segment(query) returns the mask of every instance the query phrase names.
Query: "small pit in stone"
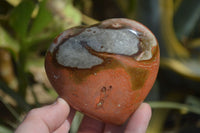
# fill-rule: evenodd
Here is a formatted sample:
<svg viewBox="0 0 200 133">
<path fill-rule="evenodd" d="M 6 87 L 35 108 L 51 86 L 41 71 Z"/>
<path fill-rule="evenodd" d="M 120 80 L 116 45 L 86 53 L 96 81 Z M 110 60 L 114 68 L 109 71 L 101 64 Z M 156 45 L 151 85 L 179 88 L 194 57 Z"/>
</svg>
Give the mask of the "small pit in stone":
<svg viewBox="0 0 200 133">
<path fill-rule="evenodd" d="M 88 29 L 87 32 L 91 32 L 91 29 Z"/>
<path fill-rule="evenodd" d="M 111 86 L 110 84 L 109 89 L 112 89 L 112 85 Z"/>
<path fill-rule="evenodd" d="M 101 90 L 101 92 L 106 92 L 106 87 L 102 87 Z"/>
<path fill-rule="evenodd" d="M 103 106 L 104 101 L 105 100 L 101 99 L 100 100 L 97 104 L 97 108 L 99 108 Z"/>
</svg>

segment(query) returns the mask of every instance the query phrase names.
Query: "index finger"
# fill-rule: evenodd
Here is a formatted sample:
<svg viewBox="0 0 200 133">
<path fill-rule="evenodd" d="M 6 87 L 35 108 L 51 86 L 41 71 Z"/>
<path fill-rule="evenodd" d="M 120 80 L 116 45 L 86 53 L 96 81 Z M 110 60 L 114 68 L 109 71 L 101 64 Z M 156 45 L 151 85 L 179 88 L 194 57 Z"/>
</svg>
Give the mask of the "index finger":
<svg viewBox="0 0 200 133">
<path fill-rule="evenodd" d="M 69 106 L 62 98 L 58 98 L 56 103 L 50 105 L 35 109 L 31 110 L 28 114 L 25 119 L 15 132 L 16 133 L 28 133 L 26 132 L 33 133 L 31 132 L 36 133 L 34 132 L 41 133 L 47 133 L 55 131 L 58 128 L 62 125 L 67 118 L 68 115 L 70 111 L 70 107 Z"/>
</svg>

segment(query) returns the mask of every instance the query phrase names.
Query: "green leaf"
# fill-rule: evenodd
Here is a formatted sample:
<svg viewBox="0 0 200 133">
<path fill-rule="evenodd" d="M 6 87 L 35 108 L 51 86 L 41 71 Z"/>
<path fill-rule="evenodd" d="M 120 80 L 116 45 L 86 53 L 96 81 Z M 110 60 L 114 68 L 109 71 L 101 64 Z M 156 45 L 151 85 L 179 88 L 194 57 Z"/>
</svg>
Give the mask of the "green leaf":
<svg viewBox="0 0 200 133">
<path fill-rule="evenodd" d="M 19 49 L 18 43 L 14 40 L 12 38 L 0 25 L 0 47 L 6 48 L 11 50 L 15 52 L 13 53 L 18 53 Z"/>
<path fill-rule="evenodd" d="M 200 107 L 200 99 L 197 97 L 190 95 L 188 97 L 187 95 L 186 102 L 186 103 L 195 107 Z"/>
<path fill-rule="evenodd" d="M 81 15 L 80 11 L 75 8 L 70 1 L 69 1 L 66 6 L 64 10 L 65 16 L 66 14 L 66 18 L 68 18 L 68 20 L 74 21 L 72 22 L 76 25 L 80 24 L 81 20 Z"/>
<path fill-rule="evenodd" d="M 33 20 L 33 24 L 30 31 L 30 35 L 32 35 L 36 34 L 40 32 L 46 27 L 47 27 L 47 26 L 52 20 L 53 19 L 52 16 L 51 12 L 47 9 L 46 5 L 46 1 L 48 0 L 42 0 L 44 1 L 40 2 L 39 7 L 39 11 L 34 21 Z"/>
<path fill-rule="evenodd" d="M 12 10 L 10 17 L 10 24 L 13 29 L 14 29 L 18 36 L 22 38 L 22 39 L 25 38 L 27 33 L 29 24 L 31 17 L 34 7 L 34 3 L 32 1 L 24 0 L 26 1 L 22 1 L 17 7 Z"/>
<path fill-rule="evenodd" d="M 178 9 L 174 17 L 174 26 L 176 33 L 176 34 L 179 39 L 183 39 L 191 33 L 195 26 L 197 22 L 200 17 L 200 1 L 196 0 L 183 0 Z"/>
<path fill-rule="evenodd" d="M 0 3 L 0 14 L 3 15 L 7 14 L 11 9 L 12 7 L 7 1 L 3 1 L 1 0 Z"/>
<path fill-rule="evenodd" d="M 12 106 L 5 101 L 4 100 L 1 96 L 0 99 L 0 100 L 5 106 L 15 119 L 20 122 L 21 121 L 20 116 Z"/>
<path fill-rule="evenodd" d="M 84 116 L 84 114 L 80 113 L 82 112 L 76 111 L 75 115 L 72 122 L 70 130 L 71 133 L 77 133 L 79 128 Z"/>
<path fill-rule="evenodd" d="M 2 125 L 0 125 L 0 133 L 12 133 L 14 132 L 10 129 Z"/>
<path fill-rule="evenodd" d="M 64 0 L 66 1 L 60 0 L 56 0 L 54 1 L 48 2 L 48 10 L 52 12 L 53 20 L 50 24 L 49 26 L 51 27 L 50 31 L 52 31 L 52 30 L 57 32 L 57 31 L 61 32 L 63 30 L 76 26 L 81 24 L 82 16 L 80 11 L 73 6 L 73 4 L 72 0 Z"/>
<path fill-rule="evenodd" d="M 7 86 L 7 84 L 6 84 L 0 80 L 0 89 L 5 92 L 5 93 L 9 95 L 16 101 L 20 108 L 21 107 L 23 109 L 25 110 L 23 111 L 29 111 L 31 108 L 29 104 L 17 93 Z"/>
<path fill-rule="evenodd" d="M 199 65 L 200 67 L 200 62 L 195 59 L 184 59 L 168 58 L 161 58 L 160 66 L 166 68 L 168 68 L 176 72 L 177 73 L 181 74 L 181 75 L 189 78 L 195 80 L 200 81 L 200 72 Z"/>
<path fill-rule="evenodd" d="M 200 107 L 194 106 L 196 107 L 187 104 L 183 104 L 175 102 L 167 101 L 152 101 L 147 103 L 152 107 L 150 108 L 156 109 L 154 108 L 167 109 L 178 109 L 183 111 L 190 112 L 198 114 L 200 114 Z"/>
</svg>

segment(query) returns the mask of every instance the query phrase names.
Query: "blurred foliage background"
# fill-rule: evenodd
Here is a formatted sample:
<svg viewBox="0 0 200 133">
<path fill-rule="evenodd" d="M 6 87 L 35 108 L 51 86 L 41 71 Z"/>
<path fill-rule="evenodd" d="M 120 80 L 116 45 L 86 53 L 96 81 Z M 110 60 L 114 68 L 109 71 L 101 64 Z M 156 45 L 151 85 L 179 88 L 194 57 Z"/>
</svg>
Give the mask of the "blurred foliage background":
<svg viewBox="0 0 200 133">
<path fill-rule="evenodd" d="M 160 68 L 157 80 L 146 100 L 151 106 L 153 110 L 153 115 L 147 133 L 188 133 L 186 132 L 196 133 L 200 132 L 200 0 L 86 0 L 0 0 L 0 133 L 12 133 L 17 126 L 30 109 L 51 103 L 56 99 L 57 95 L 49 83 L 44 70 L 44 61 L 45 53 L 52 41 L 58 34 L 64 30 L 74 26 L 95 24 L 99 21 L 110 18 L 118 18 L 120 17 L 133 19 L 138 21 L 150 28 L 157 38 L 160 46 L 161 58 Z"/>
</svg>

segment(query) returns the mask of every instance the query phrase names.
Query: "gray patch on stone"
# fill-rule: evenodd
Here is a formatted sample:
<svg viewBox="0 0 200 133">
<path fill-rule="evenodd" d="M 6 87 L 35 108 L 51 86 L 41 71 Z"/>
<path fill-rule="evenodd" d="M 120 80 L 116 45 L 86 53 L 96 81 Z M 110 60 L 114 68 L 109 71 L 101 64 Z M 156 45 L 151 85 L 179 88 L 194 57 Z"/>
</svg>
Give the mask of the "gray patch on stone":
<svg viewBox="0 0 200 133">
<path fill-rule="evenodd" d="M 95 27 L 90 27 L 92 28 L 86 28 L 83 32 L 76 36 L 72 37 L 67 40 L 61 45 L 59 47 L 58 51 L 56 55 L 56 58 L 59 64 L 60 64 L 67 67 L 86 68 L 90 68 L 103 62 L 104 61 L 100 58 L 91 54 L 85 47 L 81 45 L 81 42 L 85 42 L 84 43 L 95 51 L 100 52 L 112 53 L 115 54 L 132 55 L 138 52 L 138 48 L 139 38 L 138 40 L 137 35 L 130 31 L 130 29 L 103 29 Z"/>
<path fill-rule="evenodd" d="M 48 51 L 51 51 L 49 52 L 53 53 L 54 49 L 58 46 L 54 43 L 52 43 L 49 48 Z"/>
<path fill-rule="evenodd" d="M 102 59 L 91 54 L 81 45 L 79 44 L 78 40 L 71 40 L 73 39 L 69 40 L 62 44 L 59 48 L 59 50 L 57 54 L 56 53 L 56 58 L 59 64 L 60 64 L 67 67 L 71 67 L 82 68 L 82 69 L 86 68 L 90 68 L 95 65 L 101 64 L 103 61 Z"/>
<path fill-rule="evenodd" d="M 93 49 L 98 52 L 103 52 L 117 54 L 132 55 L 138 52 L 138 46 L 139 40 L 136 35 L 131 32 L 127 29 L 103 29 L 95 27 L 92 27 L 87 29 L 79 35 L 74 38 L 75 39 L 85 41 L 87 42 L 87 45 Z"/>
</svg>

